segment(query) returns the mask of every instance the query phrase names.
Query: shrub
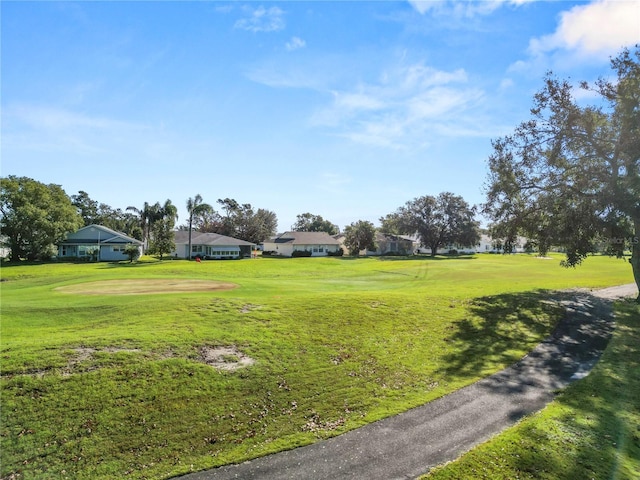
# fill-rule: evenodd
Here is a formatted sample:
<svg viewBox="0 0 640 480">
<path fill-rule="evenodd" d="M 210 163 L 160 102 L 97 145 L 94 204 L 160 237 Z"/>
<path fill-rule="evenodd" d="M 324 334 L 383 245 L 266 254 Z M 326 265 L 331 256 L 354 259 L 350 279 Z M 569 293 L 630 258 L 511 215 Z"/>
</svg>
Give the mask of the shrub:
<svg viewBox="0 0 640 480">
<path fill-rule="evenodd" d="M 312 256 L 312 252 L 308 250 L 294 250 L 292 253 L 292 257 L 296 258 L 299 257 L 310 257 Z"/>
<path fill-rule="evenodd" d="M 140 255 L 140 248 L 135 245 L 131 244 L 127 244 L 124 248 L 124 252 L 128 257 L 130 262 L 136 261 L 139 259 Z"/>
<path fill-rule="evenodd" d="M 344 251 L 343 248 L 339 248 L 338 250 L 334 251 L 328 251 L 327 254 L 328 256 L 337 257 L 341 257 L 344 255 Z"/>
</svg>

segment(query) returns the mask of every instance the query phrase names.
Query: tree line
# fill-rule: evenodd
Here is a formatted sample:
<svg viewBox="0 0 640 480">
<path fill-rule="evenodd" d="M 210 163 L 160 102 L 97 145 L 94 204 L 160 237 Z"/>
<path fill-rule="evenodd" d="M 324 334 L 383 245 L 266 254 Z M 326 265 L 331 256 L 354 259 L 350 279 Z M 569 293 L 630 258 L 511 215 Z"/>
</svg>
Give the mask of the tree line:
<svg viewBox="0 0 640 480">
<path fill-rule="evenodd" d="M 277 233 L 277 215 L 273 212 L 228 198 L 216 200 L 219 210 L 204 201 L 200 193 L 186 201 L 188 217 L 186 224 L 176 226 L 178 219 L 178 209 L 170 199 L 153 203 L 145 202 L 141 207 L 129 206 L 124 211 L 96 201 L 84 190 L 68 197 L 60 185 L 42 183 L 27 177 L 8 176 L 0 179 L 0 209 L 3 244 L 10 248 L 10 260 L 34 260 L 51 258 L 56 253 L 54 245 L 64 239 L 67 234 L 84 226 L 99 224 L 144 242 L 145 252 L 162 257 L 175 249 L 174 236 L 175 229 L 220 234 L 259 244 Z M 453 243 L 472 245 L 478 241 L 478 223 L 473 218 L 475 207 L 471 207 L 460 197 L 447 192 L 436 197 L 426 196 L 413 200 L 393 213 L 381 218 L 383 233 L 417 235 L 424 246 L 431 246 L 433 256 L 441 245 Z M 345 244 L 354 255 L 364 249 L 375 249 L 375 235 L 377 230 L 371 222 L 359 220 L 344 228 Z M 291 231 L 324 232 L 333 235 L 340 233 L 339 227 L 321 216 L 306 212 L 298 215 Z"/>
<path fill-rule="evenodd" d="M 545 78 L 542 89 L 534 95 L 530 118 L 517 125 L 512 134 L 493 140 L 485 185 L 486 203 L 472 208 L 460 197 L 449 192 L 416 198 L 380 219 L 382 232 L 415 235 L 434 255 L 439 246 L 452 243 L 471 245 L 477 242 L 478 224 L 473 218 L 479 210 L 490 222 L 491 237 L 502 239 L 507 249 L 519 235 L 527 237 L 543 255 L 552 246 L 561 246 L 567 251 L 563 266 L 574 267 L 603 244 L 606 253 L 621 257 L 631 249 L 630 262 L 636 284 L 640 285 L 640 44 L 632 50 L 624 49 L 610 62 L 613 75 L 601 78 L 592 84 L 583 81 L 578 87 L 549 73 Z M 11 258 L 46 258 L 57 241 L 84 224 L 98 223 L 145 241 L 151 251 L 166 252 L 178 217 L 170 201 L 119 210 L 93 200 L 84 191 L 69 198 L 59 185 L 46 185 L 25 177 L 10 176 L 0 179 L 0 224 L 4 241 L 11 249 Z M 258 243 L 275 233 L 278 222 L 275 213 L 227 198 L 218 200 L 220 213 L 198 196 L 187 201 L 189 224 L 178 227 L 219 233 Z M 369 221 L 357 221 L 346 227 L 344 232 L 348 247 L 353 253 L 374 246 L 375 227 Z M 337 233 L 338 227 L 320 216 L 304 212 L 291 229 Z M 588 95 L 576 95 L 576 88 L 588 91 Z M 592 105 L 583 105 L 585 96 L 593 101 Z"/>
</svg>

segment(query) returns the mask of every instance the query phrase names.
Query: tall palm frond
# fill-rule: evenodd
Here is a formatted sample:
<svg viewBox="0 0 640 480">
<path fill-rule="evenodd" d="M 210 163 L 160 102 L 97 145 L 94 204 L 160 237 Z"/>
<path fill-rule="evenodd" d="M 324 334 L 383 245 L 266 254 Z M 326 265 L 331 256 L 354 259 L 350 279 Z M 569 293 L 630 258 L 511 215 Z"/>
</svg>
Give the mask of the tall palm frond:
<svg viewBox="0 0 640 480">
<path fill-rule="evenodd" d="M 197 194 L 194 198 L 188 198 L 186 205 L 189 216 L 189 234 L 187 258 L 190 259 L 191 257 L 192 243 L 192 225 L 194 216 L 196 216 L 213 211 L 213 207 L 206 203 L 204 203 L 201 195 Z"/>
</svg>

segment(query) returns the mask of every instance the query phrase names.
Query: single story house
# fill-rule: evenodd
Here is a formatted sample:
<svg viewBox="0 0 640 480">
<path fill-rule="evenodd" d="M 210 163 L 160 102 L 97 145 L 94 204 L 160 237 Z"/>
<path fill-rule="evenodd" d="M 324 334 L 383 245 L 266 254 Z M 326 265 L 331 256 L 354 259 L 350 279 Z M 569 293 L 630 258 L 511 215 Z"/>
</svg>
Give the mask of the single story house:
<svg viewBox="0 0 640 480">
<path fill-rule="evenodd" d="M 8 245 L 9 240 L 7 236 L 3 235 L 0 235 L 0 259 L 4 259 L 9 258 L 11 251 L 11 250 Z"/>
<path fill-rule="evenodd" d="M 360 255 L 374 256 L 393 255 L 411 255 L 415 252 L 416 248 L 415 240 L 409 236 L 396 235 L 383 233 L 378 231 L 375 235 L 375 240 L 376 250 L 368 250 L 359 252 Z M 345 252 L 348 252 L 348 248 L 344 244 L 346 238 L 344 234 L 338 234 L 333 238 L 336 238 Z"/>
<path fill-rule="evenodd" d="M 461 254 L 488 253 L 503 253 L 502 246 L 502 242 L 498 239 L 494 239 L 490 236 L 486 234 L 481 234 L 479 242 L 475 245 L 471 246 L 466 246 L 458 244 L 446 245 L 438 249 L 437 253 L 441 255 L 446 254 L 453 250 L 454 250 Z M 512 253 L 523 253 L 526 251 L 525 246 L 528 240 L 524 237 L 518 236 L 514 245 Z M 429 253 L 432 251 L 427 247 L 420 247 L 416 250 L 420 253 Z"/>
<path fill-rule="evenodd" d="M 403 236 L 383 233 L 381 232 L 377 232 L 375 237 L 376 251 L 366 251 L 366 255 L 413 255 L 415 248 L 414 243 L 412 238 L 408 236 Z"/>
<path fill-rule="evenodd" d="M 191 231 L 191 258 L 216 259 L 236 259 L 245 256 L 250 256 L 255 244 L 242 240 L 214 233 L 207 233 Z M 189 239 L 189 231 L 176 231 L 174 241 L 176 248 L 170 255 L 176 258 L 188 259 Z"/>
<path fill-rule="evenodd" d="M 326 256 L 332 253 L 338 252 L 341 247 L 340 242 L 326 232 L 309 232 L 290 231 L 281 234 L 264 242 L 264 251 L 281 256 L 292 257 L 296 251 L 305 252 L 310 252 L 310 256 Z"/>
<path fill-rule="evenodd" d="M 493 253 L 503 253 L 503 240 L 499 239 L 494 239 L 488 235 L 482 234 L 481 237 L 481 241 L 477 249 L 478 253 L 486 252 Z M 527 238 L 521 236 L 517 236 L 514 243 L 512 252 L 505 252 L 508 253 L 525 253 L 528 242 Z"/>
<path fill-rule="evenodd" d="M 57 245 L 58 249 L 58 258 L 66 258 L 93 259 L 99 261 L 115 261 L 128 260 L 129 257 L 124 250 L 126 246 L 132 244 L 137 246 L 142 254 L 143 242 L 116 231 L 100 225 L 90 225 L 84 227 L 73 233 L 68 234 L 66 238 Z"/>
</svg>

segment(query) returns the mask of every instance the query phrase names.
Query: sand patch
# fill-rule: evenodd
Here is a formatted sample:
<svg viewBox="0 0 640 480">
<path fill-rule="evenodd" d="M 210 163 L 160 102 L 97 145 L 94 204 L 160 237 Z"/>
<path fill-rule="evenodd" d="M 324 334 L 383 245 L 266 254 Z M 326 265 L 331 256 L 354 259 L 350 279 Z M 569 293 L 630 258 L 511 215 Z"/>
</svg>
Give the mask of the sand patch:
<svg viewBox="0 0 640 480">
<path fill-rule="evenodd" d="M 88 295 L 121 295 L 154 294 L 230 290 L 238 286 L 232 283 L 209 280 L 179 279 L 127 279 L 125 280 L 108 280 L 82 283 L 78 284 L 63 286 L 55 288 L 55 291 L 66 293 Z"/>
</svg>

